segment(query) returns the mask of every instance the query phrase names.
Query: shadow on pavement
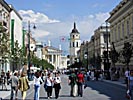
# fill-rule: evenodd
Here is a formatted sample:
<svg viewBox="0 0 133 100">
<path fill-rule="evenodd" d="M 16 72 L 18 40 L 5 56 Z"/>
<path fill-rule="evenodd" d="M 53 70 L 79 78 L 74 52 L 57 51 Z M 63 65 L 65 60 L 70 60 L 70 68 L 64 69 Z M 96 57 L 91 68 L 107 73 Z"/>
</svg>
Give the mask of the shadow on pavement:
<svg viewBox="0 0 133 100">
<path fill-rule="evenodd" d="M 85 89 L 87 89 L 89 87 L 93 90 L 95 90 L 99 92 L 99 94 L 103 94 L 111 98 L 109 99 L 112 100 L 125 100 L 125 98 L 126 88 L 122 86 L 116 85 L 109 83 L 98 81 L 89 81 L 88 80 L 87 85 Z"/>
<path fill-rule="evenodd" d="M 39 99 L 47 99 L 47 97 L 39 97 Z"/>
<path fill-rule="evenodd" d="M 0 89 L 0 91 L 10 91 L 10 89 Z"/>
<path fill-rule="evenodd" d="M 61 95 L 58 97 L 67 97 L 65 98 L 70 97 L 72 96 L 69 95 Z M 39 99 L 43 99 L 43 100 L 48 98 L 46 97 L 39 97 Z M 55 99 L 55 97 L 50 98 L 53 99 Z"/>
</svg>

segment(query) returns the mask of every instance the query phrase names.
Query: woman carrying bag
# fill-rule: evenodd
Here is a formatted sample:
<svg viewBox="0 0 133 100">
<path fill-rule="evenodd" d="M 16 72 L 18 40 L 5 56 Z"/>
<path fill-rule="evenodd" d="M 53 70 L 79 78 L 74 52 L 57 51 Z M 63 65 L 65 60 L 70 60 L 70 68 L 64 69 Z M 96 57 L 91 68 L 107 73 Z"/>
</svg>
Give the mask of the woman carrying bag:
<svg viewBox="0 0 133 100">
<path fill-rule="evenodd" d="M 59 75 L 59 73 L 55 73 L 54 82 L 54 86 L 53 87 L 55 91 L 55 98 L 57 99 L 59 96 L 59 92 L 61 88 L 60 82 L 61 84 L 61 79 Z"/>
<path fill-rule="evenodd" d="M 18 84 L 18 88 L 21 92 L 22 100 L 25 100 L 26 97 L 26 93 L 29 88 L 30 88 L 28 78 L 27 80 L 26 73 L 23 73 L 22 71 L 21 76 L 19 79 Z"/>
</svg>

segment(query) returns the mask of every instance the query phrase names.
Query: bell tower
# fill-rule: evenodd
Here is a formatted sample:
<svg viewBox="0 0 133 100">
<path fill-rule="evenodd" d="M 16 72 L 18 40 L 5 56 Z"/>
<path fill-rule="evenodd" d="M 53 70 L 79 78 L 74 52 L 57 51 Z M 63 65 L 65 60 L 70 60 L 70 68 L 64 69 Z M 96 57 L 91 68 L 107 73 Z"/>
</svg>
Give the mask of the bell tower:
<svg viewBox="0 0 133 100">
<path fill-rule="evenodd" d="M 76 28 L 76 24 L 74 21 L 74 28 L 73 28 L 71 33 L 70 34 L 70 44 L 69 48 L 70 52 L 69 50 L 70 54 L 70 65 L 74 63 L 77 58 L 77 52 L 80 48 L 80 43 L 81 45 L 80 41 L 81 42 L 80 38 L 80 34 Z"/>
</svg>

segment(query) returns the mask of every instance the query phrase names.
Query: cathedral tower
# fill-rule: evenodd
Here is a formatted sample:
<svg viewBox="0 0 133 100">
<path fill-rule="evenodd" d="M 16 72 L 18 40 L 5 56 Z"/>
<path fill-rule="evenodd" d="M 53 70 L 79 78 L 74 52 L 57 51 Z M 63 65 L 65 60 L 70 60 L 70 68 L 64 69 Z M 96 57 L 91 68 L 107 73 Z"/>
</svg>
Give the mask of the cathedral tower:
<svg viewBox="0 0 133 100">
<path fill-rule="evenodd" d="M 70 65 L 74 63 L 77 58 L 77 52 L 80 48 L 80 40 L 81 42 L 80 38 L 80 34 L 76 28 L 76 24 L 74 21 L 74 28 L 73 28 L 71 33 L 70 34 L 70 44 L 69 48 L 70 50 Z"/>
</svg>

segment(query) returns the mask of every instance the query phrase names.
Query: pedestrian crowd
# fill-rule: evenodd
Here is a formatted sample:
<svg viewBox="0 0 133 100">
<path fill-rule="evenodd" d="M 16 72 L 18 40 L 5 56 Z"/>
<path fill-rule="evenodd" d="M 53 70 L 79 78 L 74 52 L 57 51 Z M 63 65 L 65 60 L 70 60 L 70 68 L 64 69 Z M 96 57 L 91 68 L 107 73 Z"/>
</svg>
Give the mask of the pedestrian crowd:
<svg viewBox="0 0 133 100">
<path fill-rule="evenodd" d="M 37 72 L 31 71 L 31 73 L 30 77 L 33 81 L 34 91 L 34 100 L 39 100 L 40 88 L 42 84 L 44 84 L 44 88 L 47 94 L 47 98 L 50 99 L 52 98 L 52 93 L 54 89 L 55 95 L 55 99 L 58 99 L 60 93 L 61 87 L 61 80 L 60 75 L 61 73 L 59 71 L 55 72 L 52 75 L 51 71 L 44 72 L 40 71 L 35 71 Z M 21 72 L 15 71 L 11 74 L 9 70 L 6 74 L 2 69 L 1 74 L 1 78 L 3 79 L 2 84 L 2 89 L 8 90 L 7 89 L 6 85 L 11 85 L 11 89 L 10 100 L 18 99 L 18 91 L 22 92 L 21 93 L 22 100 L 25 100 L 28 88 L 29 90 L 30 88 L 29 81 L 27 76 L 27 72 L 24 68 Z M 70 96 L 74 97 L 79 96 L 83 97 L 83 85 L 86 86 L 85 81 L 85 76 L 87 79 L 87 81 L 92 80 L 98 80 L 98 78 L 96 77 L 102 76 L 100 72 L 95 70 L 88 70 L 87 73 L 83 73 L 83 72 L 79 70 L 80 71 L 75 70 L 71 70 L 71 71 L 68 78 L 68 85 L 69 85 L 71 89 L 70 94 Z M 56 76 L 53 76 L 54 75 Z M 102 81 L 102 78 L 101 79 Z"/>
<path fill-rule="evenodd" d="M 27 72 L 24 68 L 20 74 L 18 71 L 14 71 L 14 73 L 10 73 L 8 70 L 8 73 L 5 73 L 3 70 L 1 71 L 0 82 L 2 86 L 2 90 L 7 90 L 7 85 L 10 85 L 11 87 L 11 89 L 10 100 L 17 100 L 18 98 L 18 91 L 22 92 L 21 93 L 21 98 L 22 100 L 26 100 L 27 89 L 28 91 L 30 88 L 29 82 L 27 74 Z M 60 72 L 53 73 L 56 75 L 54 76 L 52 76 L 52 74 L 49 70 L 49 72 L 36 71 L 36 72 L 31 71 L 33 72 L 31 73 L 30 77 L 33 81 L 34 93 L 34 100 L 39 100 L 40 88 L 43 83 L 44 83 L 44 89 L 45 89 L 47 93 L 47 97 L 48 99 L 52 98 L 52 93 L 54 87 L 55 93 L 55 97 L 56 99 L 60 96 L 59 95 L 60 92 L 61 86 L 60 82 L 61 84 Z M 46 88 L 45 86 L 46 84 Z"/>
</svg>

